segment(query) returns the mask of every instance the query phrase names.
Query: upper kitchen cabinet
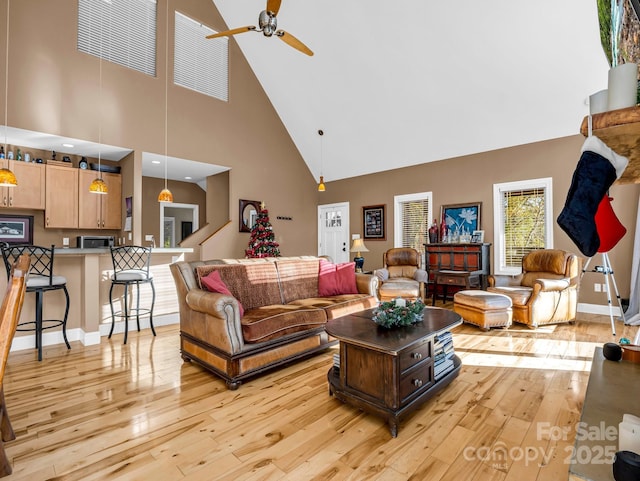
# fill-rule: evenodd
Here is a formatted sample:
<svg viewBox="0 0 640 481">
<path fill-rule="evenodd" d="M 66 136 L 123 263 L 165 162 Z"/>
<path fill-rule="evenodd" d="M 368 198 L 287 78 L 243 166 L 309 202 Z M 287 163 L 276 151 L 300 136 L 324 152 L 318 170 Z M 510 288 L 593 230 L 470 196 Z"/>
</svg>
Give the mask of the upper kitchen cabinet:
<svg viewBox="0 0 640 481">
<path fill-rule="evenodd" d="M 16 187 L 4 187 L 0 188 L 0 207 L 42 210 L 45 208 L 45 165 L 41 164 L 4 159 L 0 160 L 2 168 L 8 168 L 15 174 L 18 184 Z"/>
<path fill-rule="evenodd" d="M 97 194 L 89 192 L 89 187 L 91 183 L 99 174 L 97 171 L 81 170 L 78 173 L 79 177 L 78 186 L 79 213 L 78 218 L 78 227 L 89 229 L 113 229 L 117 230 L 121 229 L 122 219 L 122 198 L 121 174 L 102 173 L 101 176 L 106 185 L 108 190 L 107 194 Z"/>
<path fill-rule="evenodd" d="M 78 169 L 71 167 L 59 166 L 48 164 L 46 165 L 45 228 L 78 228 Z"/>
</svg>

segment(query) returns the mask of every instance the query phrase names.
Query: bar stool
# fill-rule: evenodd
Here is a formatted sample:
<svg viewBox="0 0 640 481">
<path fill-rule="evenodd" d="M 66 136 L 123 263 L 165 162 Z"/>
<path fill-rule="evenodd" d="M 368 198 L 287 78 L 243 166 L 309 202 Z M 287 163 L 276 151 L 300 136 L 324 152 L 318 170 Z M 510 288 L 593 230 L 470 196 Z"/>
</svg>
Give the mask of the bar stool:
<svg viewBox="0 0 640 481">
<path fill-rule="evenodd" d="M 150 265 L 151 249 L 146 247 L 138 246 L 111 247 L 111 253 L 114 271 L 109 296 L 112 318 L 112 325 L 108 338 L 110 339 L 114 331 L 116 315 L 125 319 L 124 344 L 127 344 L 128 328 L 128 323 L 131 311 L 135 311 L 138 333 L 140 329 L 140 315 L 148 315 L 151 329 L 154 336 L 156 335 L 153 323 L 153 309 L 155 302 L 155 288 L 153 282 L 153 276 L 149 269 Z M 152 294 L 151 308 L 140 308 L 140 284 L 150 283 Z M 113 290 L 115 285 L 124 285 L 123 299 L 124 309 L 116 312 L 113 303 Z M 135 285 L 137 289 L 136 307 L 128 307 L 129 287 Z"/>
<path fill-rule="evenodd" d="M 2 252 L 8 279 L 11 272 L 11 268 L 21 255 L 28 255 L 31 259 L 31 266 L 26 285 L 26 292 L 36 292 L 36 317 L 34 321 L 27 321 L 18 324 L 17 331 L 35 331 L 35 343 L 38 350 L 38 360 L 42 361 L 42 334 L 43 330 L 62 326 L 63 338 L 68 349 L 71 347 L 67 338 L 66 327 L 70 303 L 70 299 L 66 285 L 66 277 L 53 274 L 54 268 L 54 244 L 50 248 L 24 244 L 16 245 L 2 245 Z M 62 290 L 66 298 L 65 312 L 63 319 L 43 319 L 43 301 L 44 293 L 52 290 Z"/>
</svg>

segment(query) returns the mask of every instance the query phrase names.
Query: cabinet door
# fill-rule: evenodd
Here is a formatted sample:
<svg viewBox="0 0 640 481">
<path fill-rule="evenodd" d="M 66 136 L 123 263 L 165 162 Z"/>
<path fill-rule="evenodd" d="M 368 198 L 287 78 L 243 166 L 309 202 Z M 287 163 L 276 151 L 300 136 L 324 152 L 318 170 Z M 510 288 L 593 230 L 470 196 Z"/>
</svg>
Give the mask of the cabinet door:
<svg viewBox="0 0 640 481">
<path fill-rule="evenodd" d="M 116 174 L 104 173 L 103 178 L 108 188 L 108 193 L 105 195 L 101 195 L 102 209 L 102 222 L 101 227 L 105 229 L 113 229 L 118 230 L 122 228 L 122 211 L 121 174 Z"/>
<path fill-rule="evenodd" d="M 18 186 L 11 188 L 6 188 L 7 207 L 33 209 L 37 209 L 41 210 L 45 208 L 45 168 L 44 164 L 29 163 L 9 160 L 7 165 L 14 173 L 18 181 Z M 3 203 L 5 198 L 3 194 Z"/>
<path fill-rule="evenodd" d="M 45 200 L 45 227 L 50 228 L 78 228 L 78 169 L 70 167 L 62 167 L 50 165 L 46 165 L 45 173 L 46 177 Z"/>
<path fill-rule="evenodd" d="M 98 176 L 98 172 L 90 170 L 80 170 L 78 173 L 79 176 L 78 181 L 78 227 L 88 229 L 97 229 L 101 227 L 101 199 L 106 196 L 102 194 L 97 194 L 89 192 L 89 187 L 92 181 Z"/>
</svg>

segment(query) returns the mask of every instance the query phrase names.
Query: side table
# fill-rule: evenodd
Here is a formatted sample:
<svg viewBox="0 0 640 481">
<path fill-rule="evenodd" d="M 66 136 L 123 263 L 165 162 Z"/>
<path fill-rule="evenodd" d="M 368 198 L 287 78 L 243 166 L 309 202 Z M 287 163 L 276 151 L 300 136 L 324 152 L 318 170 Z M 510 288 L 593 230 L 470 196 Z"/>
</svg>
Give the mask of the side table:
<svg viewBox="0 0 640 481">
<path fill-rule="evenodd" d="M 434 279 L 432 305 L 435 306 L 437 294 L 438 285 L 443 285 L 443 302 L 446 302 L 447 296 L 447 290 L 448 286 L 452 286 L 461 287 L 465 289 L 478 288 L 481 286 L 481 271 L 470 271 L 448 270 L 442 270 L 435 272 Z"/>
</svg>

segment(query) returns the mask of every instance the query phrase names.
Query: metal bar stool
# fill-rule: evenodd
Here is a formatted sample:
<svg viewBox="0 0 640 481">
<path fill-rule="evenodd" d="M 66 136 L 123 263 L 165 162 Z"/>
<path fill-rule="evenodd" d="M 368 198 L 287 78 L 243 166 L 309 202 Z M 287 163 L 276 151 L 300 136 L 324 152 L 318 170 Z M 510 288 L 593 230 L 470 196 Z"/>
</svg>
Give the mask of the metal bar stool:
<svg viewBox="0 0 640 481">
<path fill-rule="evenodd" d="M 139 246 L 121 246 L 119 247 L 111 247 L 111 253 L 114 271 L 109 296 L 112 318 L 112 323 L 109 335 L 109 340 L 114 331 L 116 315 L 125 319 L 124 338 L 124 344 L 127 344 L 128 324 L 131 310 L 135 312 L 138 332 L 140 331 L 140 315 L 148 315 L 151 329 L 154 336 L 156 336 L 153 320 L 153 310 L 155 302 L 155 288 L 153 282 L 153 276 L 150 269 L 151 248 Z M 140 308 L 140 284 L 150 284 L 152 292 L 152 299 L 150 308 Z M 121 311 L 115 311 L 113 301 L 113 290 L 115 285 L 124 285 L 123 301 L 124 307 Z M 129 287 L 136 285 L 136 307 L 129 307 Z"/>
<path fill-rule="evenodd" d="M 38 351 L 38 360 L 42 361 L 42 334 L 43 330 L 62 326 L 63 339 L 69 350 L 70 346 L 66 332 L 66 327 L 70 303 L 70 299 L 66 285 L 66 277 L 53 274 L 55 245 L 50 248 L 25 244 L 11 245 L 6 244 L 1 247 L 8 278 L 11 272 L 11 268 L 21 255 L 28 255 L 31 259 L 31 266 L 27 282 L 26 292 L 35 292 L 36 298 L 35 320 L 19 323 L 16 331 L 35 331 L 35 344 Z M 63 290 L 66 299 L 65 313 L 63 319 L 43 319 L 43 301 L 44 293 L 52 290 Z"/>
</svg>

